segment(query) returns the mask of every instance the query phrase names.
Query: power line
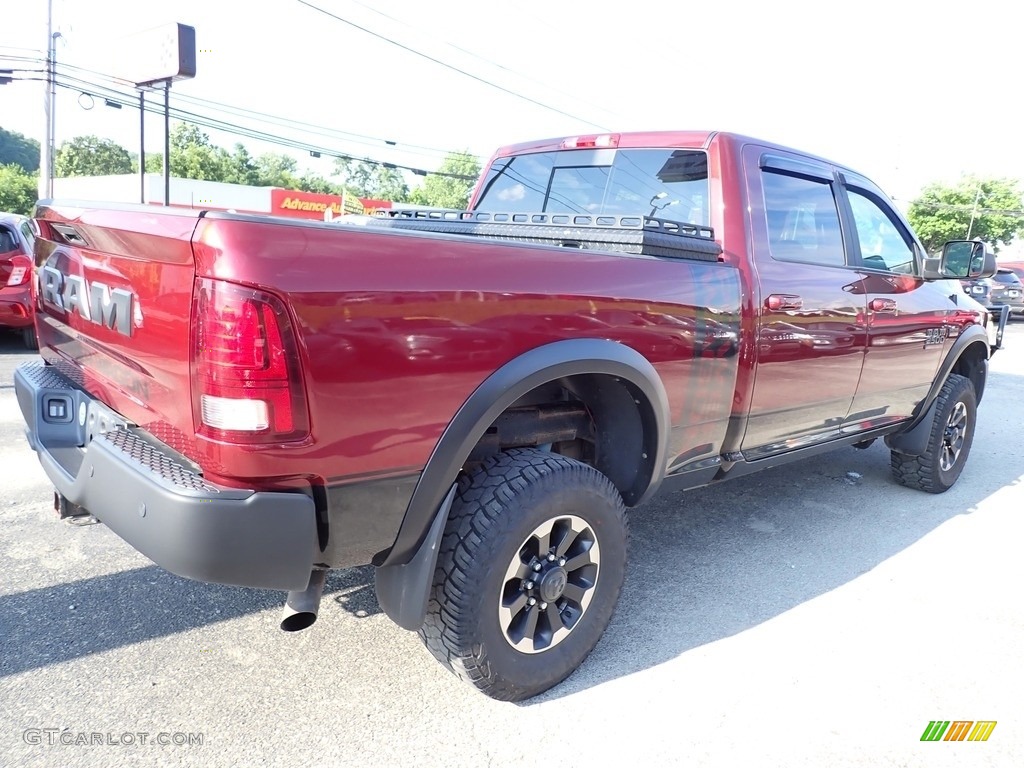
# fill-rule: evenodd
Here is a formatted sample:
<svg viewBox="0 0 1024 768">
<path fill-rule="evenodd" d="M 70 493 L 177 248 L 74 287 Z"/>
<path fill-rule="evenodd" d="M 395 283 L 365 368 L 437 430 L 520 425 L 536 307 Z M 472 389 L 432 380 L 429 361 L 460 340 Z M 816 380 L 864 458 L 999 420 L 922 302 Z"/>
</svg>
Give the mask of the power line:
<svg viewBox="0 0 1024 768">
<path fill-rule="evenodd" d="M 45 57 L 45 51 L 41 49 L 30 48 L 26 47 L 13 46 L 1 45 L 0 50 L 7 50 L 25 52 L 35 53 L 41 56 Z"/>
<path fill-rule="evenodd" d="M 258 112 L 254 110 L 222 104 L 182 94 L 176 94 L 175 99 L 199 106 L 209 106 L 219 111 L 286 128 L 292 128 L 309 134 L 331 138 L 341 138 L 352 143 L 366 146 L 377 147 L 383 145 L 396 148 L 408 153 L 425 157 L 448 156 L 452 151 L 418 145 L 402 143 L 371 137 L 362 137 L 358 134 L 302 122 L 291 119 Z M 477 161 L 482 159 L 474 155 Z"/>
<path fill-rule="evenodd" d="M 171 107 L 170 113 L 175 119 L 230 134 L 253 139 L 280 146 L 333 157 L 361 162 L 394 170 L 405 170 L 419 176 L 431 175 L 471 181 L 476 181 L 476 176 L 435 171 L 358 155 L 351 152 L 298 140 L 220 120 L 216 118 L 176 107 Z M 106 101 L 122 106 L 137 107 L 139 102 L 135 96 L 104 85 L 58 71 L 55 83 L 62 88 L 99 96 Z M 153 114 L 163 114 L 162 107 L 153 103 L 146 103 L 146 111 Z M 19 75 L 12 79 L 23 81 L 45 81 L 45 77 Z M 29 70 L 34 75 L 45 74 L 35 70 Z"/>
<path fill-rule="evenodd" d="M 46 63 L 45 57 L 35 56 L 34 57 L 5 54 L 0 54 L 0 63 L 2 63 L 6 66 L 10 62 L 28 62 L 42 65 Z"/>
<path fill-rule="evenodd" d="M 247 128 L 173 106 L 169 112 L 175 119 L 223 132 L 294 149 L 357 161 L 394 170 L 405 170 L 420 176 L 432 175 L 471 181 L 477 181 L 475 176 L 436 171 L 359 156 L 330 147 L 303 142 L 263 131 Z M 139 101 L 131 94 L 126 94 L 115 89 L 66 74 L 58 73 L 57 85 L 63 88 L 88 93 L 92 91 L 101 98 L 124 106 L 137 107 Z M 155 114 L 162 114 L 162 107 L 154 103 L 146 103 L 146 111 Z M 38 78 L 18 78 L 23 79 L 42 79 Z"/>
<path fill-rule="evenodd" d="M 977 207 L 969 204 L 961 205 L 957 204 L 919 201 L 910 201 L 911 206 L 923 207 L 935 209 L 948 210 L 955 210 L 965 212 L 975 212 L 981 214 L 986 214 L 1003 215 L 1013 217 L 1024 217 L 1024 210 L 1002 209 L 998 209 Z"/>
<path fill-rule="evenodd" d="M 192 103 L 198 106 L 205 106 L 215 111 L 236 116 L 249 116 L 256 121 L 293 129 L 312 134 L 329 138 L 339 138 L 352 143 L 373 146 L 385 145 L 407 153 L 426 157 L 435 156 L 445 157 L 452 153 L 469 154 L 482 165 L 484 158 L 471 153 L 396 141 L 308 123 L 277 115 L 206 99 L 178 92 L 174 94 L 176 100 Z M 124 79 L 107 73 L 81 66 L 60 62 L 57 69 L 69 69 L 90 74 L 110 81 L 116 85 L 127 85 Z M 45 59 L 17 56 L 4 56 L 0 58 L 45 64 Z"/>
<path fill-rule="evenodd" d="M 577 116 L 519 93 L 422 52 L 379 33 L 357 24 L 325 9 L 305 0 L 297 0 L 297 2 L 327 16 L 386 42 L 408 52 L 472 79 L 535 105 L 577 121 L 597 128 L 604 131 L 611 130 L 604 126 Z"/>
<path fill-rule="evenodd" d="M 625 120 L 625 116 L 583 99 L 570 93 L 558 89 L 498 62 L 494 61 L 448 41 L 442 41 L 449 47 L 487 64 L 533 83 L 544 87 L 556 93 L 573 98 L 586 105 L 602 111 L 612 116 Z M 406 22 L 401 20 L 359 0 L 347 0 L 375 14 L 412 29 L 417 29 Z"/>
<path fill-rule="evenodd" d="M 275 122 L 285 127 L 291 126 L 316 129 L 314 133 L 323 131 L 340 136 L 350 136 L 359 139 L 366 139 L 389 146 L 427 150 L 429 153 L 443 155 L 451 154 L 452 150 L 400 142 L 378 137 L 330 128 L 252 109 L 228 104 L 182 93 L 175 93 L 175 99 L 210 107 L 217 111 L 245 114 Z M 116 82 L 124 82 L 122 78 L 94 70 L 70 64 L 58 64 L 63 66 L 103 77 Z M 418 152 L 412 154 L 424 154 Z"/>
</svg>

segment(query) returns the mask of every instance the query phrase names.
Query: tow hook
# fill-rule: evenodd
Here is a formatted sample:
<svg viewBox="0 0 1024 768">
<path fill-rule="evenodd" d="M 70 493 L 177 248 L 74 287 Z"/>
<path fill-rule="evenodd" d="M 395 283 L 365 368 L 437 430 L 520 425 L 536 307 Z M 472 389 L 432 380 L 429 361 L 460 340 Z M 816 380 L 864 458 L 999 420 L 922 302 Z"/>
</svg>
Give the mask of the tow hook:
<svg viewBox="0 0 1024 768">
<path fill-rule="evenodd" d="M 84 526 L 96 524 L 100 522 L 98 519 L 81 506 L 70 501 L 55 490 L 54 495 L 54 508 L 57 513 L 59 518 L 74 526 Z"/>
</svg>

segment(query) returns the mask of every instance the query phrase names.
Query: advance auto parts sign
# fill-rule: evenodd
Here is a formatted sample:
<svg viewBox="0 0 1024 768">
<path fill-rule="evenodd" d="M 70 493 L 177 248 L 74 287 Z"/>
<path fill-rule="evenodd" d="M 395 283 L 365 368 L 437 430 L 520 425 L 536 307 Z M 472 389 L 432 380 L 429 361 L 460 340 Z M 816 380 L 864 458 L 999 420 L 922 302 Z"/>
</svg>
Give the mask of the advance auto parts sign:
<svg viewBox="0 0 1024 768">
<path fill-rule="evenodd" d="M 323 194 L 275 188 L 271 190 L 271 211 L 273 215 L 323 220 L 325 211 L 329 208 L 335 217 L 344 213 L 363 213 L 365 208 L 358 197 L 345 195 L 344 204 L 341 195 Z"/>
</svg>

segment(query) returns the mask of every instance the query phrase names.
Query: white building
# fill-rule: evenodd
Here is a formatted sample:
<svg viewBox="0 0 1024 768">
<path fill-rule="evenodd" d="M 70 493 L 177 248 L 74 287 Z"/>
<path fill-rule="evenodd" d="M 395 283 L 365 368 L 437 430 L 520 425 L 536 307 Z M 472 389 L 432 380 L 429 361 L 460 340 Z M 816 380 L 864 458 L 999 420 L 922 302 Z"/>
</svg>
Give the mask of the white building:
<svg viewBox="0 0 1024 768">
<path fill-rule="evenodd" d="M 335 216 L 345 213 L 371 213 L 375 210 L 392 208 L 392 202 L 386 201 L 308 192 L 270 187 L 251 186 L 171 177 L 170 182 L 170 204 L 174 206 L 210 210 L 227 210 L 323 220 L 327 209 Z M 138 174 L 102 176 L 54 178 L 54 199 L 164 205 L 164 177 L 160 174 L 146 174 L 143 181 Z"/>
</svg>

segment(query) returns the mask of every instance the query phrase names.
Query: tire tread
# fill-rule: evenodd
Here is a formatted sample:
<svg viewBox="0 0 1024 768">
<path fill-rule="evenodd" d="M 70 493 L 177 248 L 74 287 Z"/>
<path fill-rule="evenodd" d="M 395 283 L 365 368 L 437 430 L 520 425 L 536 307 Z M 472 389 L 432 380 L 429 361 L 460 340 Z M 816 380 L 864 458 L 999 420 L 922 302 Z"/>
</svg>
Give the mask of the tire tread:
<svg viewBox="0 0 1024 768">
<path fill-rule="evenodd" d="M 491 698 L 516 702 L 540 691 L 525 690 L 495 673 L 484 647 L 479 644 L 467 644 L 464 639 L 472 637 L 479 618 L 467 594 L 472 587 L 470 574 L 487 543 L 510 523 L 509 514 L 518 497 L 546 475 L 553 473 L 566 473 L 577 481 L 593 485 L 615 500 L 625 529 L 625 509 L 618 491 L 607 477 L 588 465 L 563 456 L 534 449 L 515 449 L 490 456 L 474 475 L 460 477 L 456 496 L 440 546 L 426 619 L 419 631 L 420 637 L 431 654 L 455 674 Z"/>
<path fill-rule="evenodd" d="M 894 451 L 890 451 L 890 462 L 893 479 L 900 485 L 930 493 L 942 493 L 949 489 L 955 481 L 947 485 L 940 476 L 938 452 L 941 445 L 946 419 L 942 414 L 946 413 L 946 403 L 958 401 L 968 389 L 973 393 L 973 385 L 969 379 L 958 374 L 950 374 L 940 390 L 937 399 L 936 417 L 931 424 L 926 451 L 919 456 L 912 456 Z M 968 445 L 965 452 L 960 458 L 960 462 L 966 462 L 970 446 Z M 970 425 L 972 441 L 974 424 Z"/>
</svg>

